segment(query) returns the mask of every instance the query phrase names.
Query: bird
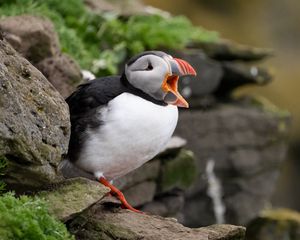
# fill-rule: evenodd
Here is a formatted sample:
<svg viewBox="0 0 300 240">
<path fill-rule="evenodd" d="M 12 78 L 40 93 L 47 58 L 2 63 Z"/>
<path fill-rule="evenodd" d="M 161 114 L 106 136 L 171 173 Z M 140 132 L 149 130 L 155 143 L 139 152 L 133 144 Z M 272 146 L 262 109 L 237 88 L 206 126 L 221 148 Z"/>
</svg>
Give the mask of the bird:
<svg viewBox="0 0 300 240">
<path fill-rule="evenodd" d="M 128 59 L 123 72 L 120 76 L 110 76 L 98 78 L 81 85 L 66 99 L 70 111 L 71 131 L 67 156 L 59 168 L 65 177 L 86 177 L 97 181 L 110 188 L 110 193 L 118 198 L 122 204 L 122 207 L 141 214 L 141 211 L 132 207 L 125 198 L 122 192 L 112 184 L 113 180 L 125 175 L 153 158 L 164 148 L 170 139 L 176 127 L 178 118 L 178 107 L 189 108 L 188 103 L 178 91 L 178 83 L 179 77 L 187 75 L 197 75 L 194 69 L 187 61 L 172 56 L 162 51 L 146 51 Z"/>
</svg>

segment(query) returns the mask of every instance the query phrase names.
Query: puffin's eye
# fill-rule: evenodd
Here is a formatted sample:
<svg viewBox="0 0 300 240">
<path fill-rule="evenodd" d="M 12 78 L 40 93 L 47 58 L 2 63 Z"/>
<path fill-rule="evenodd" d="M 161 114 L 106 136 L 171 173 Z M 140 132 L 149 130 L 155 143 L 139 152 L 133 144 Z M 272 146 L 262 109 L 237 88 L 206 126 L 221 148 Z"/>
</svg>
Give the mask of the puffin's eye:
<svg viewBox="0 0 300 240">
<path fill-rule="evenodd" d="M 153 69 L 153 68 L 152 64 L 149 62 L 147 68 L 144 70 L 149 71 Z"/>
</svg>

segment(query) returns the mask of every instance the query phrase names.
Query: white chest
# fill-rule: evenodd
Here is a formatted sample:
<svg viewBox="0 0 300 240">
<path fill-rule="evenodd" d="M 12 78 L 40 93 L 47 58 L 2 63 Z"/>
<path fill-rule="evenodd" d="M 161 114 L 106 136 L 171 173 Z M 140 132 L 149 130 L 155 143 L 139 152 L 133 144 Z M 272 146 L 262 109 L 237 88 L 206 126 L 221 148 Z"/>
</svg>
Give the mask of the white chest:
<svg viewBox="0 0 300 240">
<path fill-rule="evenodd" d="M 113 179 L 124 175 L 133 170 L 152 158 L 162 150 L 169 140 L 175 129 L 178 117 L 178 111 L 176 106 L 169 105 L 167 106 L 161 106 L 134 95 L 127 93 L 123 93 L 110 102 L 107 107 L 100 110 L 99 115 L 104 124 L 97 130 L 90 130 L 88 133 L 89 136 L 86 142 L 77 165 L 87 171 L 97 174 L 102 174 L 109 179 Z"/>
</svg>

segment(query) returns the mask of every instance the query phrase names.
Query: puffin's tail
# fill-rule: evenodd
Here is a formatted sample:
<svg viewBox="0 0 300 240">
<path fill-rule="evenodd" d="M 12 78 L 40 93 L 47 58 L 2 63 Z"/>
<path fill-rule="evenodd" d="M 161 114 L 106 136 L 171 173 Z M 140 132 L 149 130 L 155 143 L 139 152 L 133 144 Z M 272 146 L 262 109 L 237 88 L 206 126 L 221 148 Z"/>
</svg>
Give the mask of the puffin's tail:
<svg viewBox="0 0 300 240">
<path fill-rule="evenodd" d="M 61 161 L 58 167 L 58 171 L 62 173 L 62 174 L 65 178 L 69 178 L 82 177 L 87 178 L 93 180 L 95 180 L 95 177 L 91 174 L 80 169 L 67 159 L 63 159 L 65 160 Z"/>
</svg>

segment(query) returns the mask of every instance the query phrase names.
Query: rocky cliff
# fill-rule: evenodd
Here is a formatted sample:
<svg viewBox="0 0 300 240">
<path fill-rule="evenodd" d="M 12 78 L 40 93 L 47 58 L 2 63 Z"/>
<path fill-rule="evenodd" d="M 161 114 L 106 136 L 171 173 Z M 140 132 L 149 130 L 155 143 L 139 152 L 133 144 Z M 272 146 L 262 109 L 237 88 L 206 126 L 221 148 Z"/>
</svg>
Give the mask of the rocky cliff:
<svg viewBox="0 0 300 240">
<path fill-rule="evenodd" d="M 220 225 L 197 229 L 190 229 L 181 225 L 174 219 L 169 219 L 147 214 L 138 214 L 132 213 L 127 210 L 121 210 L 118 203 L 111 199 L 105 200 L 104 196 L 108 193 L 108 189 L 96 182 L 85 179 L 63 180 L 57 169 L 58 165 L 67 149 L 69 134 L 69 117 L 66 104 L 61 96 L 39 71 L 13 49 L 6 40 L 1 39 L 0 44 L 0 63 L 1 119 L 0 138 L 1 142 L 0 155 L 2 160 L 6 161 L 8 165 L 2 178 L 7 184 L 7 189 L 15 190 L 21 193 L 34 191 L 36 196 L 47 201 L 50 213 L 65 221 L 69 231 L 79 239 L 151 239 L 155 238 L 170 239 L 243 239 L 245 234 L 245 228 L 228 225 Z M 165 151 L 175 152 L 178 157 L 171 166 L 167 167 L 168 163 L 163 163 L 164 171 L 160 174 L 165 184 L 161 186 L 161 190 L 169 189 L 175 186 L 189 185 L 192 179 L 179 178 L 174 181 L 169 180 L 171 171 L 186 165 L 186 161 L 193 165 L 193 159 L 191 153 L 181 150 L 182 144 L 176 142 Z M 130 176 L 126 182 L 128 187 L 132 184 L 139 183 L 142 190 L 148 192 L 152 185 L 155 193 L 156 187 L 155 179 L 159 176 L 152 169 L 159 169 L 160 163 L 158 162 L 150 163 L 152 167 L 147 176 L 136 177 L 130 181 Z M 154 194 L 143 200 L 138 199 L 136 205 L 150 201 L 154 198 Z"/>
<path fill-rule="evenodd" d="M 229 225 L 215 225 L 207 227 L 199 227 L 217 223 L 245 224 L 255 217 L 268 203 L 279 173 L 281 164 L 284 160 L 287 144 L 285 140 L 289 126 L 289 115 L 261 98 L 247 97 L 236 99 L 232 94 L 236 88 L 248 84 L 264 85 L 270 82 L 271 76 L 268 70 L 258 66 L 258 62 L 271 55 L 271 51 L 244 46 L 228 41 L 223 40 L 213 43 L 191 43 L 182 51 L 176 51 L 163 46 L 167 51 L 192 63 L 198 73 L 197 80 L 182 79 L 180 90 L 191 104 L 191 110 L 181 111 L 176 135 L 163 152 L 140 168 L 116 181 L 116 185 L 123 190 L 130 203 L 148 213 L 143 216 L 120 209 L 119 203 L 112 198 L 105 196 L 109 191 L 96 182 L 84 179 L 64 180 L 56 168 L 66 152 L 69 138 L 69 121 L 68 108 L 61 95 L 67 96 L 82 79 L 79 66 L 68 56 L 61 52 L 57 36 L 50 21 L 39 17 L 24 15 L 0 19 L 1 38 L 0 43 L 0 159 L 8 163 L 5 174 L 1 177 L 8 184 L 6 189 L 24 193 L 34 193 L 48 202 L 50 212 L 66 224 L 69 231 L 79 239 L 244 239 L 245 228 Z M 99 1 L 86 1 L 90 5 Z M 187 227 L 198 227 L 193 229 Z"/>
</svg>

